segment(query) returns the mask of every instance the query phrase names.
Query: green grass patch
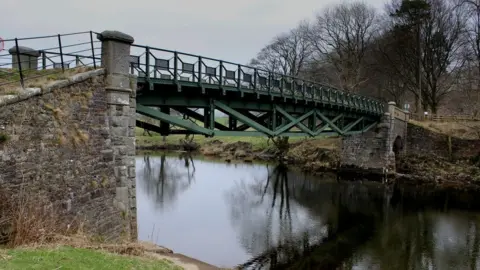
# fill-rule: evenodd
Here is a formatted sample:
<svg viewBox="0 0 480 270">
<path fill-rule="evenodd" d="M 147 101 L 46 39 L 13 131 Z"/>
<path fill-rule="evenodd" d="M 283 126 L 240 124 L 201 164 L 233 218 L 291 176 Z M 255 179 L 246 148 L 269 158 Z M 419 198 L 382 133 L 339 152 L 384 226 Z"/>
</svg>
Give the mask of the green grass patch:
<svg viewBox="0 0 480 270">
<path fill-rule="evenodd" d="M 75 67 L 77 68 L 66 69 L 64 73 L 62 69 L 30 70 L 23 70 L 22 72 L 25 83 L 25 87 L 43 87 L 49 83 L 55 81 L 62 80 L 66 79 L 75 74 L 85 72 L 93 69 L 93 67 Z M 10 69 L 0 68 L 0 95 L 16 94 L 16 88 L 20 87 L 20 79 L 21 79 L 19 71 L 14 69 Z"/>
<path fill-rule="evenodd" d="M 230 136 L 221 136 L 210 138 L 200 135 L 195 135 L 193 141 L 201 145 L 213 140 L 218 140 L 227 143 L 244 142 L 251 143 L 253 150 L 259 150 L 266 149 L 274 143 L 272 142 L 268 143 L 268 139 L 265 135 L 265 137 Z M 164 138 L 157 133 L 151 132 L 152 136 L 143 136 L 144 131 L 140 128 L 136 128 L 136 140 L 137 146 L 149 146 L 169 144 L 178 144 L 180 140 L 185 138 L 185 135 L 170 135 L 166 137 L 164 143 Z M 289 142 L 294 142 L 306 139 L 303 137 L 295 137 L 289 139 Z"/>
<path fill-rule="evenodd" d="M 141 269 L 162 270 L 181 270 L 182 268 L 176 266 L 171 262 L 164 260 L 158 260 L 145 258 L 120 255 L 105 252 L 79 248 L 65 247 L 50 249 L 45 248 L 33 249 L 21 249 L 3 250 L 0 254 L 0 269 L 17 270 L 35 269 L 42 270 L 61 269 L 65 270 L 69 269 L 82 270 L 123 270 Z"/>
</svg>

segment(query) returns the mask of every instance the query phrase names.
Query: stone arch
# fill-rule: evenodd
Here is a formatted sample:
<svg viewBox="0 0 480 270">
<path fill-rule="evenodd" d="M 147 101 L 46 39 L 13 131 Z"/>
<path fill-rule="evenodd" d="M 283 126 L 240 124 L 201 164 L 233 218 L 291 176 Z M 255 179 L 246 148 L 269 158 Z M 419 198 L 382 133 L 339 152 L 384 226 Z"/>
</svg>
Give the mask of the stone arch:
<svg viewBox="0 0 480 270">
<path fill-rule="evenodd" d="M 404 142 L 401 136 L 397 135 L 393 143 L 392 148 L 393 151 L 395 155 L 395 157 L 398 157 L 401 152 L 403 151 L 404 147 Z"/>
</svg>

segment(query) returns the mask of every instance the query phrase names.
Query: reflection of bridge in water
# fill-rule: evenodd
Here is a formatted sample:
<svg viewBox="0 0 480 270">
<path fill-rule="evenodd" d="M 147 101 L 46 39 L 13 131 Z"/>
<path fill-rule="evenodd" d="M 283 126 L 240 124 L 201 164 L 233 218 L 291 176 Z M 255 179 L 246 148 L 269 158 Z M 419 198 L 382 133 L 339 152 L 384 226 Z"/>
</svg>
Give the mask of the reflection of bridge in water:
<svg viewBox="0 0 480 270">
<path fill-rule="evenodd" d="M 230 207 L 230 217 L 241 246 L 253 257 L 239 266 L 244 269 L 353 269 L 354 266 L 363 265 L 363 269 L 424 269 L 437 265 L 476 265 L 480 246 L 480 231 L 474 216 L 460 216 L 419 211 L 414 204 L 404 203 L 409 200 L 397 187 L 388 189 L 380 185 L 337 181 L 335 175 L 326 175 L 315 178 L 288 171 L 285 166 L 269 166 L 268 178 L 241 182 L 225 194 L 226 202 Z M 139 177 L 139 184 L 144 186 L 148 196 L 156 201 L 156 205 L 170 205 L 195 182 L 195 165 L 193 159 L 186 155 L 179 155 L 178 159 L 167 158 L 163 154 L 156 163 L 145 156 L 145 166 L 138 173 L 148 177 Z M 461 239 L 448 242 L 449 249 L 439 248 L 441 239 L 437 239 L 439 234 L 446 234 L 445 239 Z M 444 231 L 439 227 L 449 224 L 456 229 Z"/>
</svg>

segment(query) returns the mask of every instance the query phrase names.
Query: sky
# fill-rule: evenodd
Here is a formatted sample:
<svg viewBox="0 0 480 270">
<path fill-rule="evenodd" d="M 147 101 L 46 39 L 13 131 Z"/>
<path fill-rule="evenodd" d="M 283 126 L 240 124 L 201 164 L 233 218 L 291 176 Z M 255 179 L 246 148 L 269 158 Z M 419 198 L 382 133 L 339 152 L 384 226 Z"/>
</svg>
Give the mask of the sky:
<svg viewBox="0 0 480 270">
<path fill-rule="evenodd" d="M 339 2 L 338 0 L 138 0 L 134 1 L 116 0 L 83 0 L 79 1 L 63 0 L 1 0 L 0 5 L 0 35 L 3 39 L 58 34 L 92 30 L 99 32 L 106 30 L 118 30 L 133 36 L 136 44 L 144 45 L 196 54 L 242 64 L 246 64 L 264 46 L 276 35 L 295 27 L 301 20 L 313 18 L 316 13 L 324 7 Z M 385 0 L 364 0 L 377 8 L 383 8 Z M 44 48 L 49 46 L 48 41 L 38 41 L 45 43 L 34 47 Z M 5 49 L 9 49 L 12 44 L 5 44 Z"/>
</svg>

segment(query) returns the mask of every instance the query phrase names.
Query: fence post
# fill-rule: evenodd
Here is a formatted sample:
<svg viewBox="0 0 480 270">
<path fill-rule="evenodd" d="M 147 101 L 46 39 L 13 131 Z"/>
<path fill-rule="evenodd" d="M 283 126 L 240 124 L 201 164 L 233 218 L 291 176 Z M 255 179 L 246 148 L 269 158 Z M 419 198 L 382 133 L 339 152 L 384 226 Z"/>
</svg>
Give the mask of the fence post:
<svg viewBox="0 0 480 270">
<path fill-rule="evenodd" d="M 94 69 L 96 69 L 97 68 L 96 63 L 94 48 L 93 39 L 93 34 L 91 30 L 90 32 L 90 36 L 91 42 L 90 40 L 92 53 L 93 61 Z"/>
<path fill-rule="evenodd" d="M 43 51 L 41 52 L 42 56 L 42 69 L 45 70 L 46 68 L 46 61 L 47 59 L 45 51 Z"/>
<path fill-rule="evenodd" d="M 65 71 L 64 62 L 63 56 L 62 45 L 61 40 L 61 36 L 62 35 L 58 34 L 58 38 L 59 48 L 61 61 L 62 71 L 63 72 Z"/>
</svg>

